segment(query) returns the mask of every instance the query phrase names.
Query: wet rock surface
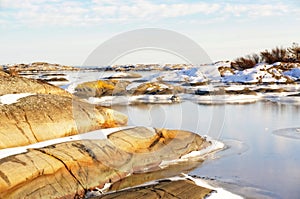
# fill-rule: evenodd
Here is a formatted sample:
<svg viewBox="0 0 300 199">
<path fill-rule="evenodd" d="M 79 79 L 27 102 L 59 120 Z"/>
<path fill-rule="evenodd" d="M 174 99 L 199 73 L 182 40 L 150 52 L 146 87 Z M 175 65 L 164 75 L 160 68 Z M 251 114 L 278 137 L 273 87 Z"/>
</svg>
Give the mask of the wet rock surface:
<svg viewBox="0 0 300 199">
<path fill-rule="evenodd" d="M 202 199 L 207 197 L 213 190 L 212 190 L 198 186 L 193 182 L 188 180 L 180 180 L 178 181 L 165 181 L 155 184 L 143 187 L 134 188 L 129 190 L 117 192 L 102 196 L 94 197 L 100 199 L 122 199 L 142 198 L 149 199 L 165 198 L 174 199 L 182 199 L 186 198 L 193 199 Z"/>
</svg>

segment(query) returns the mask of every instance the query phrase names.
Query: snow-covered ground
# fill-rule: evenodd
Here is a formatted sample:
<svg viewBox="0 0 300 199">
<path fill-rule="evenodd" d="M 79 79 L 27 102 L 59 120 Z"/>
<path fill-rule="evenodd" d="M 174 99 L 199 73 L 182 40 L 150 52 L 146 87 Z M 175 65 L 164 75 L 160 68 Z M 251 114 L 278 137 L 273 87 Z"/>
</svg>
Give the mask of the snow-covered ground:
<svg viewBox="0 0 300 199">
<path fill-rule="evenodd" d="M 235 83 L 290 83 L 290 80 L 298 80 L 300 77 L 300 68 L 295 68 L 285 71 L 284 71 L 278 67 L 281 63 L 267 64 L 261 63 L 252 68 L 240 71 L 236 70 L 232 73 L 227 71 L 222 79 L 223 82 L 230 83 L 234 82 Z"/>
<path fill-rule="evenodd" d="M 203 72 L 203 70 L 199 67 L 193 67 L 193 68 L 176 71 L 172 71 L 160 72 L 157 73 L 141 79 L 143 81 L 153 82 L 157 81 L 172 82 L 178 82 L 197 83 L 204 83 L 208 81 L 208 79 Z"/>
<path fill-rule="evenodd" d="M 300 80 L 300 68 L 294 68 L 290 70 L 283 73 L 284 75 L 288 76 L 293 79 L 296 80 Z"/>
</svg>

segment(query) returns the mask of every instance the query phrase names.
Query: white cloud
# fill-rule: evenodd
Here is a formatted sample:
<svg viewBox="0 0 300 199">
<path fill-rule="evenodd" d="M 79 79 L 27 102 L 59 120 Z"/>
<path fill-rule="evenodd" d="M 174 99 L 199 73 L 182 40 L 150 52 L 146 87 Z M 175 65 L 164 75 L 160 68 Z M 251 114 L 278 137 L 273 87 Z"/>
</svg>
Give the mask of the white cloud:
<svg viewBox="0 0 300 199">
<path fill-rule="evenodd" d="M 247 15 L 245 16 L 256 17 L 273 16 L 282 15 L 288 13 L 290 9 L 288 5 L 280 4 L 282 3 L 279 3 L 275 4 L 252 4 L 244 5 L 246 4 L 229 5 L 231 4 L 226 5 L 224 9 L 224 13 L 228 13 L 232 14 L 236 16 Z"/>
<path fill-rule="evenodd" d="M 215 19 L 224 18 L 224 16 L 235 17 L 257 17 L 274 16 L 288 14 L 291 9 L 289 6 L 281 3 L 271 4 L 242 4 L 210 3 L 199 2 L 197 3 L 177 2 L 159 3 L 147 0 L 130 1 L 112 0 L 64 1 L 62 0 L 0 0 L 1 16 L 0 25 L 12 22 L 17 25 L 25 26 L 46 25 L 67 25 L 71 26 L 103 24 L 104 23 L 128 22 L 158 20 L 168 18 L 178 18 L 182 20 L 191 15 L 196 15 L 193 20 L 201 19 L 206 18 L 209 22 Z"/>
</svg>

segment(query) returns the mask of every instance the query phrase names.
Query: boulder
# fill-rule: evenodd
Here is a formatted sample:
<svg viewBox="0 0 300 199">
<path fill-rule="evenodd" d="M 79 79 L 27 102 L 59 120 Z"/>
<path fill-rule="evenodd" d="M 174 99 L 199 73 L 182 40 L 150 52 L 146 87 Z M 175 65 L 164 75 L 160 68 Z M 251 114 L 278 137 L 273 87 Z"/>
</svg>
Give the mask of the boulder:
<svg viewBox="0 0 300 199">
<path fill-rule="evenodd" d="M 174 86 L 170 84 L 159 82 L 145 82 L 147 83 L 143 83 L 135 88 L 130 89 L 130 91 L 128 91 L 134 95 L 158 95 L 180 93 L 184 92 L 184 90 L 182 87 L 178 86 Z"/>
<path fill-rule="evenodd" d="M 47 94 L 53 94 L 72 97 L 72 95 L 66 91 L 60 88 L 50 84 L 44 81 L 33 79 L 29 79 L 24 77 L 14 76 L 4 72 L 0 71 L 0 95 L 22 93 L 26 93 Z"/>
<path fill-rule="evenodd" d="M 115 132 L 109 135 L 107 139 L 85 139 L 83 134 L 82 140 L 72 141 L 50 145 L 42 148 L 32 148 L 23 153 L 5 157 L 0 160 L 0 198 L 57 198 L 62 197 L 67 198 L 84 197 L 88 189 L 103 188 L 106 183 L 115 183 L 135 173 L 141 173 L 160 170 L 161 169 L 158 165 L 164 161 L 171 160 L 173 161 L 192 151 L 206 148 L 210 143 L 198 135 L 187 131 L 158 129 L 138 127 L 128 129 Z M 178 187 L 174 190 L 175 194 Z"/>
<path fill-rule="evenodd" d="M 142 76 L 140 74 L 131 72 L 119 72 L 115 73 L 105 78 L 106 79 L 113 79 L 128 78 L 141 78 Z"/>
<path fill-rule="evenodd" d="M 74 93 L 76 96 L 83 97 L 96 97 L 107 96 L 124 95 L 127 93 L 126 88 L 130 83 L 129 81 L 115 80 L 100 80 L 96 81 L 86 82 L 78 85 L 75 89 L 76 92 Z"/>
<path fill-rule="evenodd" d="M 92 105 L 79 99 L 55 95 L 33 95 L 19 99 L 16 103 L 5 105 L 0 105 L 0 148 L 6 148 L 26 145 L 46 140 L 63 137 L 86 132 L 98 129 L 118 126 L 127 124 L 127 116 L 114 110 L 98 106 Z"/>
<path fill-rule="evenodd" d="M 137 95 L 160 95 L 169 94 L 180 93 L 184 92 L 184 88 L 178 86 L 174 86 L 170 84 L 159 82 L 149 82 L 143 83 L 135 87 L 128 89 L 127 88 L 132 82 L 121 80 L 97 80 L 99 81 L 85 82 L 76 86 L 74 95 L 81 97 L 91 97 L 114 96 Z"/>
</svg>

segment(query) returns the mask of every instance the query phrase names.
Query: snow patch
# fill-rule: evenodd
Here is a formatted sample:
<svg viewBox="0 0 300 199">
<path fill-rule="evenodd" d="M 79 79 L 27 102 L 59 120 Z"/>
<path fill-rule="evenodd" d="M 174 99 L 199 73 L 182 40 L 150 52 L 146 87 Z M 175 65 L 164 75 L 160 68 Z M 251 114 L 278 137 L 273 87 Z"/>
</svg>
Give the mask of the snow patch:
<svg viewBox="0 0 300 199">
<path fill-rule="evenodd" d="M 207 182 L 203 180 L 198 178 L 194 178 L 185 174 L 183 174 L 187 180 L 188 179 L 189 179 L 193 181 L 196 185 L 210 189 L 215 190 L 215 192 L 213 192 L 206 198 L 211 199 L 241 199 L 244 198 L 240 196 L 230 192 L 222 188 L 217 187 L 213 187 L 207 183 Z"/>
<path fill-rule="evenodd" d="M 232 82 L 243 83 L 283 83 L 287 82 L 287 79 L 282 72 L 281 69 L 273 68 L 271 68 L 275 65 L 258 64 L 258 65 L 252 68 L 241 71 L 235 71 L 234 75 L 228 74 L 226 73 L 222 80 L 224 82 L 228 83 Z"/>
<path fill-rule="evenodd" d="M 300 78 L 300 68 L 294 68 L 290 70 L 283 73 L 285 75 L 290 77 L 295 80 L 299 80 Z"/>
<path fill-rule="evenodd" d="M 179 71 L 170 71 L 157 73 L 141 79 L 144 81 L 147 81 L 154 82 L 159 80 L 167 82 L 185 82 L 192 83 L 207 82 L 208 80 L 203 71 L 200 67 L 193 67 L 193 68 L 181 70 Z"/>
<path fill-rule="evenodd" d="M 36 94 L 30 93 L 21 93 L 19 94 L 8 94 L 0 96 L 0 102 L 1 104 L 5 104 L 7 105 L 12 104 L 18 102 L 19 99 L 29 96 L 34 95 Z"/>
<path fill-rule="evenodd" d="M 107 139 L 107 136 L 112 133 L 118 131 L 127 129 L 134 128 L 133 126 L 127 126 L 125 127 L 120 127 L 104 129 L 94 131 L 82 134 L 71 136 L 60 138 L 45 141 L 25 146 L 11 148 L 3 149 L 0 150 L 0 159 L 6 157 L 17 154 L 27 152 L 28 149 L 39 148 L 45 147 L 47 146 L 56 144 L 66 142 L 81 140 L 92 140 Z"/>
</svg>

